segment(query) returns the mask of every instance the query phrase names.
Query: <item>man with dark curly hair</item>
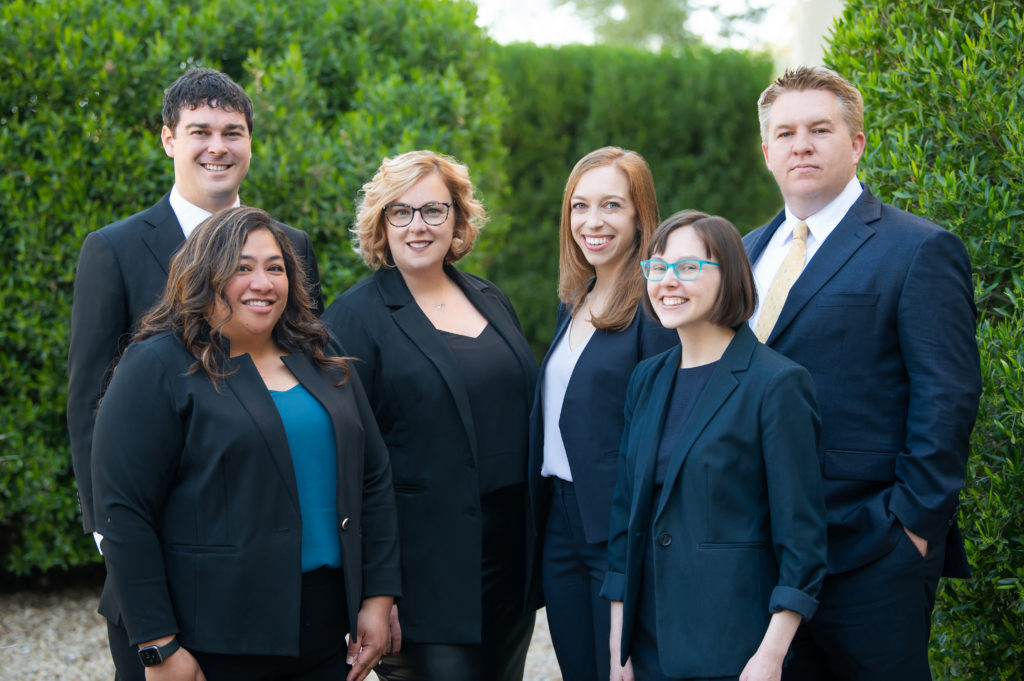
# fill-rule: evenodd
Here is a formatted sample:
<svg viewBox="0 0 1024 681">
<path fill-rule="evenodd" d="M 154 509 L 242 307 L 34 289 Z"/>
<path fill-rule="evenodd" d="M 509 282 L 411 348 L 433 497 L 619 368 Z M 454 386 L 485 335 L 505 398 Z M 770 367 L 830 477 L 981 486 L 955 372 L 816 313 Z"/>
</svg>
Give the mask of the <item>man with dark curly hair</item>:
<svg viewBox="0 0 1024 681">
<path fill-rule="evenodd" d="M 165 286 L 171 257 L 201 221 L 217 212 L 240 204 L 239 188 L 250 167 L 253 104 L 242 88 L 225 74 L 209 68 L 192 68 L 181 75 L 166 91 L 163 101 L 162 147 L 174 163 L 174 186 L 152 207 L 88 234 L 83 243 L 75 276 L 68 367 L 69 378 L 67 414 L 75 476 L 77 481 L 85 533 L 94 532 L 91 468 L 91 445 L 96 409 L 110 379 L 112 365 L 128 343 L 144 313 L 158 300 Z M 119 681 L 143 680 L 145 671 L 120 622 L 108 622 L 111 649 Z M 308 234 L 287 226 L 284 230 L 305 267 L 318 313 L 322 308 L 317 261 Z M 102 536 L 93 534 L 102 553 Z"/>
</svg>

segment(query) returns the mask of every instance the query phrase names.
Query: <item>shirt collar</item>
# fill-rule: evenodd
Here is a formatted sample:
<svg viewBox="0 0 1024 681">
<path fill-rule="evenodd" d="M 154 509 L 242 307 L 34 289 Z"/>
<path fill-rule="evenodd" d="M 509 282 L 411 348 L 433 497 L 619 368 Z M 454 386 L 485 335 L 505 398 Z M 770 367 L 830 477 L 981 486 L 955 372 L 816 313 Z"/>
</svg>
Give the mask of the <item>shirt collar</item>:
<svg viewBox="0 0 1024 681">
<path fill-rule="evenodd" d="M 863 188 L 855 175 L 837 197 L 819 211 L 805 219 L 810 233 L 818 244 L 822 243 L 840 223 L 863 192 Z M 793 228 L 800 221 L 786 205 L 785 212 L 786 219 L 784 229 L 786 233 L 791 233 Z"/>
<path fill-rule="evenodd" d="M 198 225 L 212 214 L 208 211 L 186 200 L 179 192 L 175 184 L 170 193 L 169 201 L 185 236 L 187 239 Z M 241 199 L 237 196 L 232 207 L 238 207 Z"/>
</svg>

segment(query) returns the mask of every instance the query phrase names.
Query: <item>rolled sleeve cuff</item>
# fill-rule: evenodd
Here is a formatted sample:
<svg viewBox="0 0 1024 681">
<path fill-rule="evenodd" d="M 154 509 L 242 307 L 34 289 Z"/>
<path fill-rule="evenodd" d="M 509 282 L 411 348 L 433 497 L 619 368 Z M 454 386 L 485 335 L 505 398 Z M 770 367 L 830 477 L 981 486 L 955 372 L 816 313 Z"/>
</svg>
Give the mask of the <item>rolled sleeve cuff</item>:
<svg viewBox="0 0 1024 681">
<path fill-rule="evenodd" d="M 769 611 L 773 613 L 783 610 L 788 610 L 798 613 L 805 621 L 812 618 L 818 606 L 818 601 L 801 590 L 791 587 L 779 585 L 774 588 L 770 600 Z"/>
<path fill-rule="evenodd" d="M 606 575 L 600 592 L 600 596 L 607 600 L 615 602 L 620 602 L 624 600 L 626 582 L 624 573 L 612 572 L 609 571 Z"/>
</svg>

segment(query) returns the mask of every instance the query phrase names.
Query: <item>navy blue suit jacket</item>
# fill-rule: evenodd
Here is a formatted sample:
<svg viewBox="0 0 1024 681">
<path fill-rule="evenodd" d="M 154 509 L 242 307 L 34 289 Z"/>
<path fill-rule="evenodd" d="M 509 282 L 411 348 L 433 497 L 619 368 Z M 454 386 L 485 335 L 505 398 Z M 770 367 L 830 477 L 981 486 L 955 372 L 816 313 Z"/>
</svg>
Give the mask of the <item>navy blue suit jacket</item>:
<svg viewBox="0 0 1024 681">
<path fill-rule="evenodd" d="M 567 388 L 558 425 L 566 449 L 587 543 L 607 542 L 609 509 L 617 475 L 617 460 L 624 422 L 623 405 L 630 374 L 640 361 L 658 354 L 679 343 L 678 333 L 649 318 L 639 307 L 629 327 L 620 332 L 595 330 L 574 369 Z M 541 476 L 545 427 L 554 427 L 543 422 L 542 388 L 538 380 L 530 421 L 530 494 L 537 535 L 541 536 L 546 522 L 548 501 Z M 571 316 L 563 303 L 560 307 L 552 348 L 568 329 Z M 542 378 L 551 352 L 540 365 Z"/>
<path fill-rule="evenodd" d="M 457 357 L 420 309 L 397 269 L 381 269 L 346 292 L 332 303 L 322 317 L 347 352 L 357 358 L 352 363 L 362 379 L 392 463 L 401 545 L 403 599 L 399 607 L 403 637 L 411 642 L 480 643 L 482 620 L 482 514 L 476 462 L 477 439 L 467 387 Z M 522 368 L 524 389 L 521 398 L 526 405 L 532 397 L 538 368 L 508 298 L 490 282 L 447 265 L 444 270 L 506 342 Z M 528 548 L 523 563 L 533 562 L 527 537 L 521 538 Z M 525 450 L 519 465 L 525 466 Z"/>
<path fill-rule="evenodd" d="M 699 396 L 673 450 L 660 496 L 655 497 L 655 466 L 682 348 L 678 346 L 637 366 L 629 385 L 619 476 L 612 508 L 609 568 L 602 594 L 610 600 L 623 602 L 622 663 L 629 653 L 643 578 L 646 545 L 654 541 L 654 591 L 657 602 L 657 637 L 661 668 L 671 677 L 702 678 L 738 675 L 761 642 L 772 613 L 785 608 L 810 619 L 825 573 L 825 511 L 815 451 L 819 425 L 812 380 L 805 369 L 758 343 L 752 331 L 744 324 L 736 333 Z"/>
<path fill-rule="evenodd" d="M 880 202 L 867 188 L 803 270 L 790 292 L 767 344 L 807 368 L 814 379 L 823 424 L 819 455 L 829 519 L 828 571 L 839 574 L 866 564 L 889 552 L 902 537 L 904 526 L 930 542 L 946 541 L 945 575 L 969 575 L 962 541 L 955 520 L 981 388 L 979 357 L 975 337 L 975 311 L 970 261 L 961 240 L 952 233 L 922 218 Z M 782 212 L 771 222 L 743 238 L 751 260 L 755 263 L 784 217 Z"/>
</svg>

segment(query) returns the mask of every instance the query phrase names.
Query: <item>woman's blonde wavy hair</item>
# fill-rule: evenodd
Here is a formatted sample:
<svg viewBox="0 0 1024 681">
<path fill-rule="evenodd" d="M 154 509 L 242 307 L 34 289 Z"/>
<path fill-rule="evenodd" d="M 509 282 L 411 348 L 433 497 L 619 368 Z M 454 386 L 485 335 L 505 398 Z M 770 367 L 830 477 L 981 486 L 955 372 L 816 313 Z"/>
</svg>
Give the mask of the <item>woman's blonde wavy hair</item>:
<svg viewBox="0 0 1024 681">
<path fill-rule="evenodd" d="M 467 167 L 452 157 L 427 150 L 406 152 L 393 158 L 385 158 L 373 178 L 362 186 L 355 225 L 352 230 L 356 247 L 363 261 L 372 269 L 395 267 L 386 238 L 388 226 L 383 213 L 384 209 L 431 172 L 438 173 L 451 194 L 453 203 L 451 210 L 454 216 L 453 239 L 445 260 L 446 265 L 458 261 L 472 250 L 476 236 L 486 220 L 485 210 L 481 202 L 474 197 L 474 190 Z"/>
</svg>

